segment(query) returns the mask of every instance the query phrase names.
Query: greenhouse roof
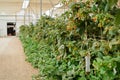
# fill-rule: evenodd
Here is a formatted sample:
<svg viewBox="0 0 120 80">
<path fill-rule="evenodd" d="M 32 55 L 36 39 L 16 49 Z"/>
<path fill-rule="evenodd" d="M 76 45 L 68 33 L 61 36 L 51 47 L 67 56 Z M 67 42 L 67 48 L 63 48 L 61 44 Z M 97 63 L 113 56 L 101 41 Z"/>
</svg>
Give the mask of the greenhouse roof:
<svg viewBox="0 0 120 80">
<path fill-rule="evenodd" d="M 24 0 L 0 0 L 0 15 L 16 15 L 16 14 L 21 12 L 22 9 L 23 11 L 23 4 Z M 41 9 L 41 3 L 42 5 L 42 12 L 45 12 L 49 10 L 59 3 L 60 0 L 34 0 L 30 0 L 29 5 L 27 8 L 26 10 L 25 8 L 26 12 L 29 12 L 29 10 L 33 13 L 38 14 L 38 16 L 41 12 L 40 13 Z M 42 3 L 40 2 L 42 1 Z"/>
</svg>

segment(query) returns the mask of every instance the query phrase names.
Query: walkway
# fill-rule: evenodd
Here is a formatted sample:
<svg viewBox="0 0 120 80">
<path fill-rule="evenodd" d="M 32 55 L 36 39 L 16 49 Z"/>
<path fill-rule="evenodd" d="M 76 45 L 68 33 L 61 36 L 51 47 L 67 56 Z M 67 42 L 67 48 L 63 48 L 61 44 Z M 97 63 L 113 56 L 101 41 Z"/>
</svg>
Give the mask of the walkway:
<svg viewBox="0 0 120 80">
<path fill-rule="evenodd" d="M 21 47 L 21 43 L 19 39 L 20 38 L 14 37 L 8 37 L 4 38 L 0 38 L 0 80 L 32 80 L 32 75 L 38 73 L 37 70 L 33 69 L 31 65 L 27 62 L 25 61 L 25 57 L 22 46 Z"/>
</svg>

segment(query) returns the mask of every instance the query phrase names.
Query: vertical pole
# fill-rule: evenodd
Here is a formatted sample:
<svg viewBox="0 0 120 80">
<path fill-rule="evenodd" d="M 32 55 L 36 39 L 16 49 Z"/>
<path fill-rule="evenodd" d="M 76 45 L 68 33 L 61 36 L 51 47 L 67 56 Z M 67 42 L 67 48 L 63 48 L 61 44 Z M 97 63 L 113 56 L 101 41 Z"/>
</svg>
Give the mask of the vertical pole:
<svg viewBox="0 0 120 80">
<path fill-rule="evenodd" d="M 15 16 L 15 35 L 17 35 L 16 31 L 17 33 L 17 25 L 16 27 L 17 19 L 17 13 Z"/>
<path fill-rule="evenodd" d="M 26 24 L 30 24 L 28 22 L 28 7 L 26 10 L 26 17 L 25 15 L 26 19 Z"/>
<path fill-rule="evenodd" d="M 42 17 L 42 0 L 40 0 L 40 20 Z M 41 26 L 43 27 L 43 21 L 38 25 Z"/>
<path fill-rule="evenodd" d="M 31 23 L 30 20 L 30 8 L 28 8 L 29 13 L 28 11 L 29 19 L 29 25 Z"/>
<path fill-rule="evenodd" d="M 36 10 L 35 12 L 37 16 L 38 15 L 37 8 L 37 3 L 38 5 L 37 0 L 35 0 L 36 5 L 35 3 L 36 7 L 35 5 Z"/>
<path fill-rule="evenodd" d="M 24 26 L 25 24 L 25 9 L 24 11 Z"/>
<path fill-rule="evenodd" d="M 40 0 L 40 18 L 42 15 L 42 0 Z"/>
<path fill-rule="evenodd" d="M 17 14 L 15 14 L 15 22 L 17 22 Z"/>
</svg>

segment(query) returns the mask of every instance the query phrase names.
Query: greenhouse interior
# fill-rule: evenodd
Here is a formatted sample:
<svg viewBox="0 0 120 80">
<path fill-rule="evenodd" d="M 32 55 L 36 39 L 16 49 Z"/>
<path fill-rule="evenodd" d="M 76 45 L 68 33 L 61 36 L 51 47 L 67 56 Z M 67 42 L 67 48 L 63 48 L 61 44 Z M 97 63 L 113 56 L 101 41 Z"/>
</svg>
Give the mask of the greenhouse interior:
<svg viewBox="0 0 120 80">
<path fill-rule="evenodd" d="M 0 80 L 120 80 L 120 0 L 0 0 L 0 58 Z"/>
</svg>

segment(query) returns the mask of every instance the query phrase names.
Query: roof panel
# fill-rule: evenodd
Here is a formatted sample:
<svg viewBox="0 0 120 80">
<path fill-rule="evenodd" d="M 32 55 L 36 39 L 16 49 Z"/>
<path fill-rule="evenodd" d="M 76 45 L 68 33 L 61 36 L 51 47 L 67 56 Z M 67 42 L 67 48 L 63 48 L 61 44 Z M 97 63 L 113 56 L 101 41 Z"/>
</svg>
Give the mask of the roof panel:
<svg viewBox="0 0 120 80">
<path fill-rule="evenodd" d="M 23 2 L 23 0 L 0 0 L 0 3 L 4 2 L 8 3 L 6 2 Z"/>
<path fill-rule="evenodd" d="M 2 13 L 13 14 L 17 14 L 15 13 L 21 11 L 23 2 L 23 0 L 0 0 L 0 14 Z M 57 3 L 61 0 L 42 0 L 42 10 L 44 11 L 48 10 L 54 6 L 54 5 L 59 4 Z M 37 13 L 35 14 L 39 14 L 40 12 L 40 0 L 30 0 L 30 8 L 35 12 Z"/>
</svg>

